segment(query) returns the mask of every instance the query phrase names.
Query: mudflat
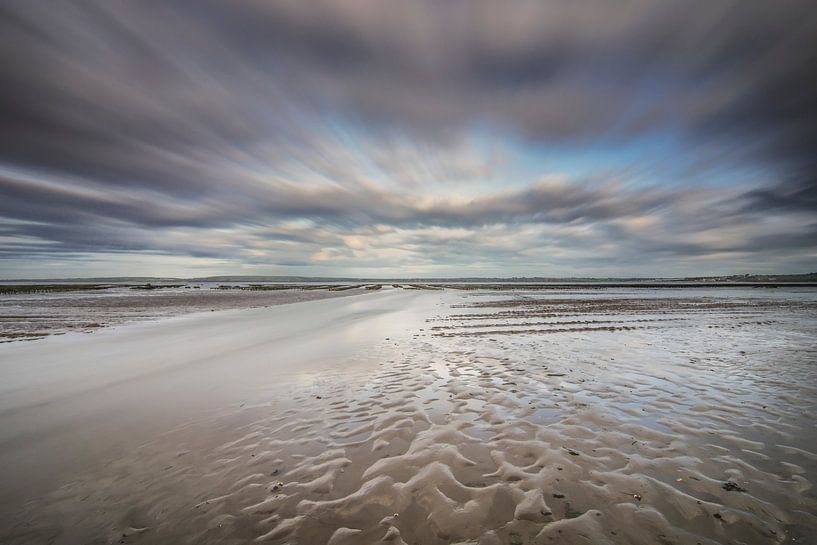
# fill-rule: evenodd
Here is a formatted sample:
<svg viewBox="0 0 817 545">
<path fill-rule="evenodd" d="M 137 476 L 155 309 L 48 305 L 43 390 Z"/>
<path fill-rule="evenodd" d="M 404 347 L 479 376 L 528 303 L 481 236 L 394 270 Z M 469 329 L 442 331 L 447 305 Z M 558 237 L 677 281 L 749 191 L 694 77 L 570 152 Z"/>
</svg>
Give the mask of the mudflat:
<svg viewBox="0 0 817 545">
<path fill-rule="evenodd" d="M 0 541 L 7 543 L 148 543 L 513 544 L 762 544 L 809 543 L 817 533 L 817 425 L 817 290 L 805 288 L 628 289 L 402 289 L 386 287 L 373 293 L 269 307 L 208 312 L 0 346 Z"/>
</svg>

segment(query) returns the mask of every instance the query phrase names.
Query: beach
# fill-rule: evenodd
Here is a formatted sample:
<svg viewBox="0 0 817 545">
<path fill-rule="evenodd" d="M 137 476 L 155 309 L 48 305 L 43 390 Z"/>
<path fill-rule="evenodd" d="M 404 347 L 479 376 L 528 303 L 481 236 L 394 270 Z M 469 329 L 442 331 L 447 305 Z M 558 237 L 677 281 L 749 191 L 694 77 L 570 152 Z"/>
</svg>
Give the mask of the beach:
<svg viewBox="0 0 817 545">
<path fill-rule="evenodd" d="M 817 425 L 817 290 L 810 288 L 646 288 L 490 289 L 383 287 L 342 296 L 247 308 L 210 309 L 137 321 L 124 320 L 88 333 L 77 331 L 0 345 L 0 542 L 18 544 L 130 543 L 431 544 L 762 544 L 811 543 L 817 532 Z"/>
</svg>

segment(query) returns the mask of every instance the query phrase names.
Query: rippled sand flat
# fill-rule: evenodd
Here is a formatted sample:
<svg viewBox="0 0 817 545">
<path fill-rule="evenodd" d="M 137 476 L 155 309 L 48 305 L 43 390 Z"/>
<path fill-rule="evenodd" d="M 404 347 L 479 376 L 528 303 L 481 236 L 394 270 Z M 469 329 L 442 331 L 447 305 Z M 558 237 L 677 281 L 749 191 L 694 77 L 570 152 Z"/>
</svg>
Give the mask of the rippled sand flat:
<svg viewBox="0 0 817 545">
<path fill-rule="evenodd" d="M 806 290 L 580 290 L 561 293 L 385 290 L 365 297 L 299 304 L 295 307 L 219 313 L 176 323 L 177 329 L 160 336 L 156 323 L 75 339 L 51 339 L 0 351 L 3 364 L 20 365 L 61 348 L 66 359 L 97 354 L 106 347 L 156 342 L 169 350 L 142 354 L 136 364 L 175 354 L 182 342 L 193 354 L 182 368 L 154 367 L 149 374 L 132 373 L 126 383 L 110 381 L 60 397 L 33 378 L 17 388 L 39 394 L 46 406 L 70 406 L 71 415 L 59 421 L 59 439 L 49 440 L 48 423 L 56 417 L 41 405 L 15 401 L 2 405 L 3 440 L 0 459 L 6 472 L 24 467 L 16 478 L 5 477 L 0 541 L 11 543 L 90 543 L 495 544 L 759 544 L 812 543 L 817 532 L 817 338 L 817 292 Z M 61 459 L 60 445 L 82 440 L 97 444 L 70 447 L 70 460 Z M 48 478 L 25 477 L 39 466 Z M 22 463 L 23 454 L 36 457 L 37 466 Z M 215 355 L 212 346 L 233 347 Z M 35 422 L 40 437 L 25 426 Z M 198 334 L 204 346 L 191 347 Z"/>
</svg>

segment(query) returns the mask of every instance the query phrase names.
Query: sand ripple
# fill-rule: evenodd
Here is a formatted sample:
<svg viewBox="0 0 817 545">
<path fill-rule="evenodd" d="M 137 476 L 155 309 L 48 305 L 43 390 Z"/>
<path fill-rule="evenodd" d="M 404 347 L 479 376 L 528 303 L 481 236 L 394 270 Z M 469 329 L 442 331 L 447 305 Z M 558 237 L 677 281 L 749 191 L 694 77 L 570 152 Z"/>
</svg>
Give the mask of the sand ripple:
<svg viewBox="0 0 817 545">
<path fill-rule="evenodd" d="M 517 334 L 493 334 L 520 328 L 518 315 L 491 316 L 489 333 L 474 336 L 455 325 L 474 322 L 460 309 L 449 309 L 408 343 L 383 342 L 379 349 L 361 356 L 383 362 L 373 373 L 327 375 L 280 398 L 242 407 L 179 429 L 119 458 L 101 474 L 78 475 L 75 482 L 28 509 L 25 523 L 16 527 L 11 541 L 66 543 L 176 543 L 423 544 L 476 543 L 485 544 L 760 544 L 805 543 L 817 533 L 817 433 L 810 417 L 817 408 L 817 353 L 814 348 L 815 316 L 811 308 L 794 309 L 784 316 L 777 307 L 750 304 L 726 308 L 705 302 L 620 306 L 598 303 L 581 321 L 556 317 L 552 326 L 542 326 L 538 310 L 536 328 L 556 329 L 561 335 Z M 727 337 L 715 326 L 735 326 Z M 669 313 L 658 321 L 644 313 Z M 578 314 L 575 301 L 564 312 Z M 483 314 L 488 304 L 470 311 Z"/>
</svg>

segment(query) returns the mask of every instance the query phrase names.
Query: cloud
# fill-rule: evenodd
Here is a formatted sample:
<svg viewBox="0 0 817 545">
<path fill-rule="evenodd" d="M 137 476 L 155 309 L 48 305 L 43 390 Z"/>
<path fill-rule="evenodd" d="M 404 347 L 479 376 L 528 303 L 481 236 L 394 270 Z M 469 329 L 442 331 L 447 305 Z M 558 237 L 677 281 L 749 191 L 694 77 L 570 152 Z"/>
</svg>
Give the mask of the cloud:
<svg viewBox="0 0 817 545">
<path fill-rule="evenodd" d="M 545 263 L 565 271 L 597 266 L 603 261 L 607 271 L 662 259 L 697 259 L 711 254 L 744 258 L 745 254 L 792 257 L 806 249 L 817 250 L 817 226 L 802 227 L 808 211 L 777 216 L 758 224 L 758 214 L 744 205 L 751 196 L 739 190 L 687 189 L 629 187 L 616 181 L 579 183 L 552 176 L 518 189 L 506 189 L 470 198 L 439 196 L 374 187 L 300 187 L 292 184 L 255 186 L 256 198 L 249 204 L 241 194 L 234 199 L 191 205 L 180 199 L 155 202 L 150 191 L 128 193 L 73 188 L 66 182 L 35 183 L 0 177 L 0 191 L 10 197 L 0 204 L 0 213 L 12 222 L 0 225 L 7 240 L 2 253 L 9 258 L 99 252 L 147 252 L 227 260 L 237 263 L 261 265 L 266 263 L 364 268 L 404 267 L 428 270 L 486 267 L 498 263 L 531 271 Z"/>
<path fill-rule="evenodd" d="M 359 0 L 178 2 L 5 3 L 0 9 L 0 238 L 0 255 L 17 262 L 82 253 L 137 252 L 222 259 L 235 264 L 388 268 L 391 263 L 430 270 L 461 267 L 533 270 L 549 264 L 567 271 L 597 264 L 602 255 L 612 269 L 639 260 L 657 267 L 716 254 L 719 266 L 778 263 L 783 268 L 815 263 L 810 215 L 817 209 L 817 55 L 817 5 L 807 0 L 755 3 L 555 2 L 417 1 L 394 4 Z M 554 168 L 536 154 L 573 156 L 571 173 Z M 624 168 L 609 157 L 624 148 L 635 149 Z"/>
</svg>

